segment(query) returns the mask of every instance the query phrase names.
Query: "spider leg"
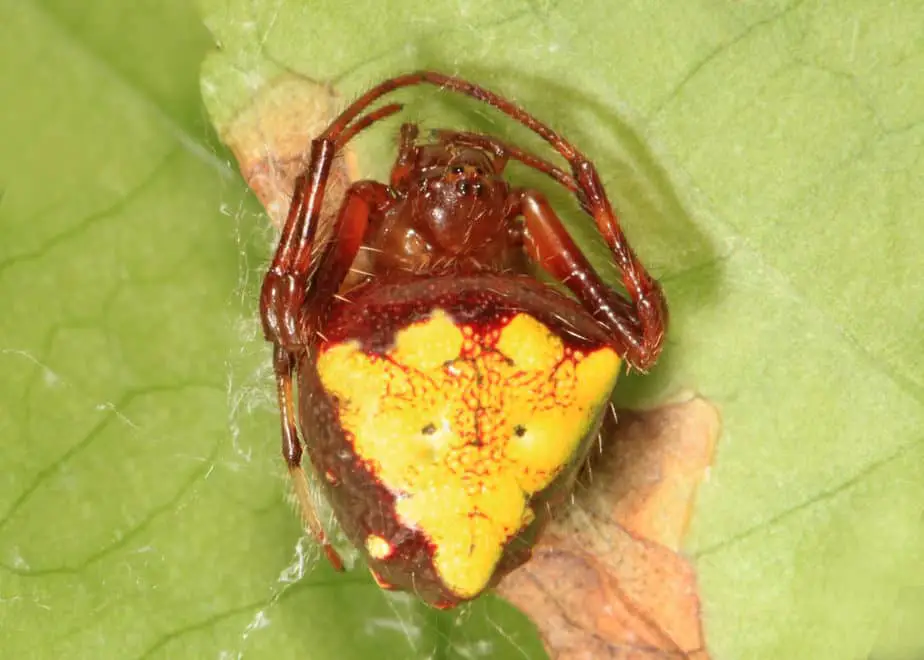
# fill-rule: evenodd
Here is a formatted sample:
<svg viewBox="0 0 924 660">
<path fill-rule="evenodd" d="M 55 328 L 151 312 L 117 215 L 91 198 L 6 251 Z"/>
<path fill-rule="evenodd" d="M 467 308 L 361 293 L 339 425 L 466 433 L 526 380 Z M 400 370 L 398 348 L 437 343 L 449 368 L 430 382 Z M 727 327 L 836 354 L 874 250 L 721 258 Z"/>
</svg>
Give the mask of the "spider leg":
<svg viewBox="0 0 924 660">
<path fill-rule="evenodd" d="M 373 124 L 397 113 L 403 108 L 403 104 L 397 103 L 393 103 L 379 108 L 363 116 L 337 137 L 337 145 L 338 149 L 342 148 L 347 143 L 358 134 Z"/>
<path fill-rule="evenodd" d="M 308 293 L 308 278 L 314 267 L 312 256 L 319 225 L 324 195 L 332 164 L 338 150 L 362 130 L 400 110 L 400 104 L 390 104 L 361 117 L 351 128 L 333 137 L 326 136 L 313 140 L 308 167 L 296 180 L 291 205 L 277 248 L 261 289 L 260 306 L 264 335 L 274 346 L 274 368 L 281 419 L 282 448 L 305 525 L 320 544 L 335 569 L 342 570 L 342 562 L 327 540 L 310 496 L 306 475 L 301 464 L 302 448 L 298 437 L 293 394 L 293 373 L 299 359 L 308 359 L 305 354 L 306 343 L 311 339 L 321 313 L 326 309 L 343 279 L 336 280 L 337 273 L 346 272 L 361 243 L 368 220 L 369 204 L 361 204 L 366 197 L 370 203 L 377 203 L 383 199 L 381 184 L 355 185 L 349 189 L 338 217 L 333 241 L 322 249 L 316 262 L 333 265 L 333 271 L 317 278 L 316 285 Z"/>
<path fill-rule="evenodd" d="M 515 193 L 519 199 L 512 212 L 523 217 L 525 221 L 525 248 L 530 259 L 571 290 L 585 309 L 614 333 L 614 348 L 632 367 L 643 370 L 651 365 L 659 352 L 664 328 L 663 316 L 653 319 L 658 326 L 654 341 L 649 341 L 644 323 L 635 300 L 630 302 L 606 285 L 570 236 L 551 205 L 540 192 L 521 189 Z M 659 297 L 664 313 L 663 298 Z"/>
<path fill-rule="evenodd" d="M 667 304 L 660 284 L 650 275 L 632 250 L 612 208 L 595 167 L 589 160 L 580 160 L 573 164 L 574 174 L 585 196 L 585 207 L 593 218 L 600 233 L 603 237 L 621 274 L 622 285 L 628 293 L 634 309 L 634 339 L 631 355 L 630 364 L 643 372 L 656 361 L 663 347 L 663 340 L 669 320 Z M 601 320 L 609 326 L 615 328 L 626 320 L 623 315 L 615 314 L 613 309 L 602 307 L 600 311 Z"/>
<path fill-rule="evenodd" d="M 490 105 L 524 125 L 548 142 L 569 162 L 582 155 L 577 149 L 548 126 L 512 102 L 480 86 L 456 77 L 429 71 L 419 71 L 394 77 L 380 83 L 366 92 L 350 105 L 331 123 L 326 131 L 322 134 L 322 138 L 335 138 L 348 128 L 349 124 L 369 106 L 384 96 L 399 89 L 424 84 L 440 87 L 475 99 Z"/>
<path fill-rule="evenodd" d="M 326 246 L 319 258 L 311 289 L 306 296 L 300 317 L 302 325 L 301 333 L 307 337 L 318 328 L 330 304 L 344 282 L 371 227 L 377 227 L 384 212 L 393 202 L 388 187 L 375 181 L 359 181 L 349 188 L 342 202 L 330 244 Z"/>
<path fill-rule="evenodd" d="M 298 437 L 296 428 L 292 381 L 293 356 L 277 344 L 274 348 L 274 369 L 276 377 L 278 402 L 281 415 L 283 455 L 286 461 L 303 522 L 320 545 L 334 569 L 339 571 L 343 570 L 342 560 L 330 544 L 321 523 L 311 497 L 305 472 L 301 464 L 302 450 Z"/>
<path fill-rule="evenodd" d="M 325 134 L 312 141 L 308 168 L 296 179 L 291 205 L 274 256 L 262 285 L 260 301 L 261 318 L 265 337 L 274 344 L 279 344 L 295 354 L 302 349 L 303 340 L 298 333 L 298 317 L 305 295 L 309 276 L 314 266 L 312 257 L 327 183 L 336 154 L 351 139 L 374 123 L 398 112 L 403 107 L 399 104 L 389 104 L 362 117 L 356 123 L 332 136 Z"/>
<path fill-rule="evenodd" d="M 295 336 L 306 337 L 313 334 L 349 270 L 363 241 L 369 222 L 370 214 L 384 207 L 389 202 L 388 190 L 384 185 L 372 182 L 360 182 L 350 187 L 340 209 L 332 241 L 323 251 L 311 291 L 303 295 L 304 303 L 299 310 L 295 330 Z M 342 570 L 342 561 L 328 541 L 311 498 L 307 480 L 301 461 L 303 452 L 297 431 L 292 380 L 298 359 L 309 359 L 304 352 L 294 353 L 278 342 L 274 344 L 274 371 L 276 376 L 278 401 L 281 416 L 282 452 L 288 468 L 304 523 L 323 549 L 330 562 L 336 570 Z"/>
</svg>

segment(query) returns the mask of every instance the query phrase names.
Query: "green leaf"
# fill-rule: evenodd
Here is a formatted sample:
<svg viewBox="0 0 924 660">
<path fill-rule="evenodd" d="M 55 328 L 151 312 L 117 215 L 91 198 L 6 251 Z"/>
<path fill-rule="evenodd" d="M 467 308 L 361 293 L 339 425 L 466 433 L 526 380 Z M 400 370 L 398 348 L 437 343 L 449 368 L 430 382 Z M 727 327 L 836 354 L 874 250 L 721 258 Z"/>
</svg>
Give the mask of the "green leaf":
<svg viewBox="0 0 924 660">
<path fill-rule="evenodd" d="M 716 658 L 843 658 L 921 650 L 922 599 L 924 486 L 924 257 L 923 204 L 924 10 L 919 0 L 893 2 L 689 3 L 413 2 L 391 3 L 199 0 L 202 21 L 185 2 L 25 0 L 0 8 L 0 302 L 0 466 L 0 646 L 4 657 L 542 658 L 531 625 L 499 599 L 487 598 L 460 612 L 435 615 L 407 597 L 385 595 L 359 570 L 336 576 L 299 537 L 298 523 L 286 501 L 268 357 L 257 323 L 256 288 L 271 247 L 272 231 L 201 112 L 197 76 L 214 39 L 222 48 L 207 58 L 201 83 L 210 117 L 220 132 L 261 86 L 285 71 L 332 83 L 346 100 L 389 74 L 424 67 L 465 75 L 510 96 L 566 134 L 596 160 L 638 253 L 664 281 L 673 314 L 668 350 L 652 376 L 628 378 L 621 395 L 626 402 L 654 402 L 689 387 L 718 403 L 725 421 L 715 466 L 701 493 L 687 547 L 699 569 L 709 649 Z M 430 126 L 463 125 L 522 138 L 526 135 L 479 107 L 429 88 L 405 93 L 409 116 Z M 359 162 L 369 176 L 387 173 L 397 121 L 362 138 Z M 590 240 L 593 234 L 570 207 L 574 229 Z"/>
</svg>

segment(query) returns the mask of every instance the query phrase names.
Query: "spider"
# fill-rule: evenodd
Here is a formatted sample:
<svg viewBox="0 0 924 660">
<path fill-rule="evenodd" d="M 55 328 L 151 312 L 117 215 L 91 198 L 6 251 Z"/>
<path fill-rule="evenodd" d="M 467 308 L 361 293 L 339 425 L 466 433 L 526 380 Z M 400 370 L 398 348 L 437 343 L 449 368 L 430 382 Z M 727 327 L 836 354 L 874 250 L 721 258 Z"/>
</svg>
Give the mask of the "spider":
<svg viewBox="0 0 924 660">
<path fill-rule="evenodd" d="M 303 445 L 340 525 L 382 588 L 409 590 L 433 607 L 448 608 L 478 596 L 527 559 L 555 504 L 565 499 L 598 431 L 623 362 L 642 372 L 652 367 L 661 352 L 668 314 L 661 288 L 640 263 L 624 236 L 593 163 L 567 140 L 511 101 L 458 77 L 423 70 L 385 80 L 354 101 L 312 142 L 309 164 L 297 180 L 288 216 L 261 290 L 260 309 L 265 336 L 272 345 L 282 431 L 282 449 L 305 523 L 338 571 L 343 562 L 328 541 L 310 497 L 302 462 Z M 401 110 L 399 102 L 368 109 L 394 90 L 426 83 L 484 102 L 536 132 L 569 164 L 567 170 L 493 136 L 452 130 L 434 130 L 429 141 L 421 141 L 416 124 L 403 124 L 389 183 L 356 181 L 345 193 L 328 242 L 317 240 L 323 199 L 334 156 L 358 133 Z M 539 171 L 570 191 L 606 241 L 627 296 L 608 287 L 588 262 L 541 191 L 513 186 L 503 176 L 511 159 Z M 537 279 L 537 267 L 563 286 L 557 287 Z"/>
</svg>

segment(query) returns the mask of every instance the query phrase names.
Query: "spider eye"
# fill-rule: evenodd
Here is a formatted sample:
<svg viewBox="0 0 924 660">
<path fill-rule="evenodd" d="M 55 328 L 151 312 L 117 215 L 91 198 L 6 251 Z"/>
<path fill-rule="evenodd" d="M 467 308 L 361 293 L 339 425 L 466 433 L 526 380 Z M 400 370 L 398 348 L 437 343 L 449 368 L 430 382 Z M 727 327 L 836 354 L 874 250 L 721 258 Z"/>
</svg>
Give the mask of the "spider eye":
<svg viewBox="0 0 924 660">
<path fill-rule="evenodd" d="M 455 175 L 460 175 L 464 173 L 464 167 L 459 165 L 455 165 L 450 168 L 451 173 Z"/>
</svg>

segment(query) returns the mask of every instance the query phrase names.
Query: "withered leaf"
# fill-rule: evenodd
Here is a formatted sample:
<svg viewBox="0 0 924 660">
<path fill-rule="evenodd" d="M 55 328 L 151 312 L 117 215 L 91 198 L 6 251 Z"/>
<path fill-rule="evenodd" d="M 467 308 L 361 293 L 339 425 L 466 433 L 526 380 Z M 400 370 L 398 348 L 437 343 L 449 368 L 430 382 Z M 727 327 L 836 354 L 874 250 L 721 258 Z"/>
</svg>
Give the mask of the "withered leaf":
<svg viewBox="0 0 924 660">
<path fill-rule="evenodd" d="M 533 559 L 501 583 L 498 592 L 526 612 L 537 625 L 549 653 L 556 660 L 591 658 L 649 659 L 654 658 L 708 659 L 694 569 L 679 551 L 697 487 L 707 473 L 720 427 L 718 412 L 706 400 L 696 397 L 647 411 L 619 411 L 617 424 L 605 424 L 600 453 L 591 459 L 584 486 L 576 490 L 574 503 L 555 520 L 534 550 Z"/>
</svg>

